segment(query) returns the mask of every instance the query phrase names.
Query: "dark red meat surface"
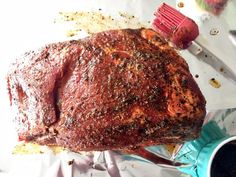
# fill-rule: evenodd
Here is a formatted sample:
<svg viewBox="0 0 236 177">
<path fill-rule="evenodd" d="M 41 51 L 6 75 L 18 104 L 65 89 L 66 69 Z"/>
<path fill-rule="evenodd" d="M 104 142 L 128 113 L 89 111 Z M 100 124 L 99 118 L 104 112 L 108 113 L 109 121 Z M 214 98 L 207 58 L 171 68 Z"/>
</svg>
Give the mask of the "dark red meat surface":
<svg viewBox="0 0 236 177">
<path fill-rule="evenodd" d="M 79 151 L 134 148 L 145 146 L 180 142 L 194 138 L 198 136 L 205 114 L 205 100 L 193 78 L 184 59 L 160 37 L 157 33 L 150 29 L 125 29 L 121 30 L 114 30 L 98 33 L 82 40 L 61 42 L 47 45 L 39 50 L 27 52 L 12 64 L 8 76 L 8 86 L 10 98 L 15 117 L 16 126 L 20 139 L 47 145 L 58 145 L 68 148 L 73 151 Z"/>
</svg>

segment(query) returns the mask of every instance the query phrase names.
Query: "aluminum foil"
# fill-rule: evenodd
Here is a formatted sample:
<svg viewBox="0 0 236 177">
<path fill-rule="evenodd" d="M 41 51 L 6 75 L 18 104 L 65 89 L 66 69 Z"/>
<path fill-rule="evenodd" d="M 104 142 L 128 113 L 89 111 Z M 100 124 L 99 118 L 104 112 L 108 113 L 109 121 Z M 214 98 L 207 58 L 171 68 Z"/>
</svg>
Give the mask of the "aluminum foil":
<svg viewBox="0 0 236 177">
<path fill-rule="evenodd" d="M 142 177 L 151 176 L 166 177 L 187 176 L 174 168 L 154 164 L 140 157 L 136 156 L 125 155 L 115 151 L 76 153 L 65 151 L 56 154 L 49 150 L 45 153 L 41 154 L 19 155 L 12 155 L 12 150 L 16 144 L 17 138 L 12 121 L 12 116 L 7 93 L 5 76 L 10 62 L 18 55 L 30 49 L 44 45 L 42 44 L 78 38 L 89 35 L 83 32 L 70 38 L 65 35 L 65 31 L 72 28 L 74 24 L 70 22 L 63 24 L 57 24 L 54 20 L 58 18 L 59 12 L 66 12 L 77 11 L 92 12 L 96 11 L 115 18 L 117 23 L 121 21 L 125 21 L 124 17 L 120 16 L 120 12 L 128 14 L 135 17 L 137 24 L 122 24 L 121 27 L 136 25 L 151 27 L 150 23 L 154 17 L 153 14 L 156 9 L 163 1 L 153 0 L 124 0 L 120 1 L 100 0 L 96 0 L 86 1 L 82 0 L 56 1 L 49 1 L 43 0 L 34 2 L 25 0 L 15 2 L 10 0 L 0 5 L 0 20 L 2 24 L 0 35 L 1 38 L 0 45 L 2 49 L 0 53 L 1 60 L 0 73 L 0 95 L 1 99 L 0 106 L 1 111 L 0 136 L 0 177 L 17 177 L 21 176 L 28 177 L 63 177 L 82 176 L 95 177 L 99 176 L 124 177 L 138 176 Z M 236 86 L 218 72 L 211 68 L 208 64 L 203 62 L 196 56 L 188 51 L 182 51 L 181 53 L 188 63 L 193 76 L 199 75 L 195 78 L 207 101 L 207 105 L 208 113 L 204 122 L 214 119 L 223 130 L 232 135 L 236 135 L 236 126 L 234 122 L 236 119 L 236 109 L 230 109 L 236 107 Z M 231 12 L 226 11 L 221 17 L 215 17 L 205 13 L 200 13 L 191 6 L 194 18 L 198 20 L 201 34 L 196 41 L 226 63 L 234 71 L 236 67 L 236 61 L 232 56 L 236 56 L 236 52 L 234 47 L 228 38 L 228 31 L 230 27 L 228 17 Z M 173 159 L 175 154 L 169 152 L 165 146 L 155 146 L 148 149 L 169 159 Z M 221 88 L 214 88 L 209 83 L 210 78 L 216 78 L 221 84 Z M 218 35 L 213 36 L 209 33 L 212 28 L 216 28 L 220 31 Z M 175 7 L 179 2 L 169 0 L 165 2 Z M 184 12 L 188 9 L 180 9 Z M 188 4 L 186 6 L 182 8 L 188 8 Z"/>
<path fill-rule="evenodd" d="M 101 176 L 122 177 L 134 177 L 138 176 L 142 177 L 149 176 L 161 176 L 165 177 L 188 176 L 183 174 L 174 168 L 170 167 L 167 167 L 150 162 L 137 156 L 125 155 L 114 151 L 75 153 L 67 151 L 62 152 L 58 154 L 51 152 L 43 154 L 19 155 L 12 155 L 5 159 L 1 159 L 0 172 L 0 176 L 9 177 L 17 177 L 21 176 L 28 177 L 36 176 L 41 177 L 67 177 L 86 176 L 93 177 Z M 236 135 L 236 108 L 232 109 L 212 111 L 207 114 L 206 121 L 215 120 L 222 130 L 232 135 Z M 162 154 L 163 155 L 167 154 L 166 149 L 162 146 L 156 146 L 149 149 L 153 152 Z"/>
</svg>

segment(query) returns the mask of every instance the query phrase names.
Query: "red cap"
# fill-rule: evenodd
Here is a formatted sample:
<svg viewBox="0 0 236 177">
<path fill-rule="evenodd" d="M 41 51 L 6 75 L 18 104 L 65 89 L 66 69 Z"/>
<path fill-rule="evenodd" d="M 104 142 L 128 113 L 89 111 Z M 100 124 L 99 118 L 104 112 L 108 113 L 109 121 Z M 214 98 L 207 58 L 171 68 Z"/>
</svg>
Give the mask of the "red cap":
<svg viewBox="0 0 236 177">
<path fill-rule="evenodd" d="M 185 49 L 188 48 L 192 41 L 196 39 L 199 34 L 199 30 L 197 25 L 194 21 L 189 18 L 186 17 L 182 22 L 176 29 L 170 38 L 170 41 L 174 43 L 177 47 Z"/>
</svg>

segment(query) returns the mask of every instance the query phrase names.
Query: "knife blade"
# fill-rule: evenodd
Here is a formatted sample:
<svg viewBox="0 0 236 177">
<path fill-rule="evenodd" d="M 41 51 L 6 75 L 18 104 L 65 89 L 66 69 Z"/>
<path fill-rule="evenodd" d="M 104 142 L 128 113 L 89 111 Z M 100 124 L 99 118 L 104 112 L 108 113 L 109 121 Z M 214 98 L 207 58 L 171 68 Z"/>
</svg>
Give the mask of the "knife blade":
<svg viewBox="0 0 236 177">
<path fill-rule="evenodd" d="M 234 46 L 236 47 L 236 30 L 230 30 L 229 33 L 229 38 Z"/>
<path fill-rule="evenodd" d="M 216 71 L 220 74 L 222 75 L 229 80 L 234 84 L 236 85 L 236 73 L 228 66 L 224 62 L 224 61 L 219 58 L 206 48 L 202 46 L 202 45 L 195 41 L 193 41 L 191 46 L 188 49 L 188 51 L 194 55 L 201 61 L 207 64 L 213 68 Z"/>
</svg>

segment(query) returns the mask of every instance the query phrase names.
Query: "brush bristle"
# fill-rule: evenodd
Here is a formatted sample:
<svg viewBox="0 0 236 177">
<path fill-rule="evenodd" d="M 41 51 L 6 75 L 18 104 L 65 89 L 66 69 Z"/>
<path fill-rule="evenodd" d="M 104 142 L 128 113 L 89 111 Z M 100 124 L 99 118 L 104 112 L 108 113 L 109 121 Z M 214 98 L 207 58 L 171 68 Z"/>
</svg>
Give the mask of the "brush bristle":
<svg viewBox="0 0 236 177">
<path fill-rule="evenodd" d="M 181 13 L 175 9 L 168 5 L 164 3 L 163 3 L 158 9 L 156 13 L 155 14 L 157 18 L 154 21 L 154 26 L 155 24 L 158 28 L 167 33 L 173 32 L 186 17 Z"/>
</svg>

